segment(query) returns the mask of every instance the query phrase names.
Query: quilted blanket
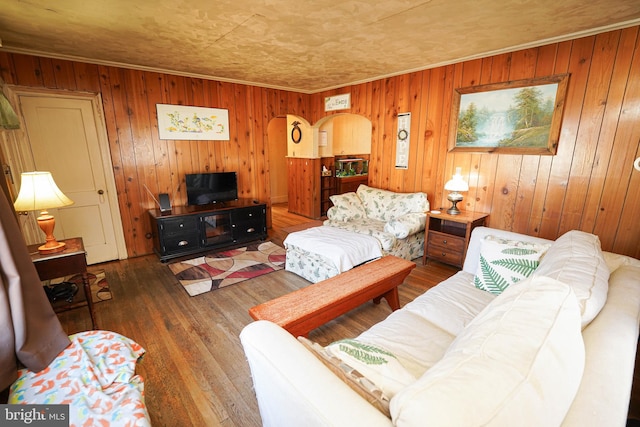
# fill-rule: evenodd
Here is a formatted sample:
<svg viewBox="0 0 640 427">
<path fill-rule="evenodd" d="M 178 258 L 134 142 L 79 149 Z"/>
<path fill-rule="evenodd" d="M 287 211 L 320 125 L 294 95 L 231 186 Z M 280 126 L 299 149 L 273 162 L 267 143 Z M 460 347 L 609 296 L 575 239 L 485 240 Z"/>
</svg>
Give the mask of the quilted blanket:
<svg viewBox="0 0 640 427">
<path fill-rule="evenodd" d="M 312 253 L 320 254 L 333 262 L 339 272 L 345 272 L 358 265 L 381 257 L 382 253 L 379 241 L 371 236 L 327 226 L 320 226 L 289 234 L 283 242 L 285 248 L 289 245 L 295 246 Z"/>
<path fill-rule="evenodd" d="M 19 370 L 19 378 L 10 386 L 9 404 L 69 404 L 69 426 L 101 425 L 116 426 L 138 426 L 145 427 L 151 425 L 144 400 L 143 378 L 135 374 L 135 367 L 138 360 L 144 355 L 145 351 L 140 345 L 128 338 L 114 332 L 95 330 L 70 335 L 71 344 L 60 353 L 47 368 L 37 373 L 25 369 Z"/>
</svg>

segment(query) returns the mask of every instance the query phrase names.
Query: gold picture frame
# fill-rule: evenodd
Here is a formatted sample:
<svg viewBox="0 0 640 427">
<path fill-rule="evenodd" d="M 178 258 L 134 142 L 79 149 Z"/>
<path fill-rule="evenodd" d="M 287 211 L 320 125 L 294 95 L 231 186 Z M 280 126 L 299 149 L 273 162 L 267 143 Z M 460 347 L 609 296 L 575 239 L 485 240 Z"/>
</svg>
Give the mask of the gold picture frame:
<svg viewBox="0 0 640 427">
<path fill-rule="evenodd" d="M 455 89 L 452 104 L 449 144 L 449 151 L 552 155 L 556 154 L 569 78 L 569 74 L 561 74 L 551 76 L 460 88 Z"/>
</svg>

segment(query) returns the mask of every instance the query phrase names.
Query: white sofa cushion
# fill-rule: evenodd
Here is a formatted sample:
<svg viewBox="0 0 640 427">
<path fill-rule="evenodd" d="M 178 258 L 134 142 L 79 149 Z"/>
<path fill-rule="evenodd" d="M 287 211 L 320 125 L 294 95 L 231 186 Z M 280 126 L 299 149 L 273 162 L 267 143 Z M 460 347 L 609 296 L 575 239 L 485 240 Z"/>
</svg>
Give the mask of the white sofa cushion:
<svg viewBox="0 0 640 427">
<path fill-rule="evenodd" d="M 342 194 L 330 196 L 330 199 L 333 204 L 328 213 L 328 218 L 337 221 L 347 221 L 355 219 L 362 219 L 366 216 L 364 208 L 361 201 L 354 191 Z"/>
<path fill-rule="evenodd" d="M 421 376 L 441 359 L 455 338 L 496 296 L 476 288 L 471 283 L 473 275 L 465 272 L 458 272 L 405 305 L 401 310 L 394 311 L 382 322 L 376 324 L 355 338 L 360 341 L 383 346 L 394 354 L 411 374 L 417 378 Z"/>
<path fill-rule="evenodd" d="M 571 286 L 579 302 L 582 316 L 582 328 L 586 327 L 598 314 L 606 302 L 608 290 L 608 284 L 610 272 L 602 253 L 599 238 L 592 234 L 576 230 L 572 230 L 559 237 L 550 247 L 541 263 L 532 276 L 545 276 L 558 280 Z"/>
<path fill-rule="evenodd" d="M 402 390 L 391 399 L 390 408 L 394 426 L 468 426 L 472 425 L 501 426 L 537 426 L 560 425 L 575 396 L 583 374 L 585 354 L 580 325 L 580 311 L 574 294 L 570 287 L 558 281 L 543 277 L 531 277 L 509 288 L 490 303 L 456 338 L 442 359 L 413 384 Z"/>
<path fill-rule="evenodd" d="M 539 261 L 550 246 L 549 244 L 540 244 L 529 242 L 499 238 L 493 235 L 488 235 L 481 241 L 480 254 L 480 259 L 474 281 L 474 285 L 478 288 L 497 295 L 501 293 L 509 286 L 531 275 L 539 265 Z"/>
</svg>

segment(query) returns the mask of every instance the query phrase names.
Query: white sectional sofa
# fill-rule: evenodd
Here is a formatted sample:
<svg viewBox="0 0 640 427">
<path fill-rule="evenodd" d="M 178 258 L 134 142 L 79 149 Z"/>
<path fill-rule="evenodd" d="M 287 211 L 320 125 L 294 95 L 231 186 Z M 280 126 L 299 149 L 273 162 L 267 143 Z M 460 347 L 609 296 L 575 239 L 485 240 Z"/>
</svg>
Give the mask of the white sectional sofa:
<svg viewBox="0 0 640 427">
<path fill-rule="evenodd" d="M 323 347 L 292 336 L 272 322 L 260 321 L 247 325 L 240 336 L 251 371 L 264 426 L 531 426 L 625 426 L 630 396 L 640 320 L 640 260 L 601 251 L 597 236 L 577 231 L 567 233 L 554 242 L 480 226 L 473 231 L 463 269 L 358 336 Z"/>
</svg>

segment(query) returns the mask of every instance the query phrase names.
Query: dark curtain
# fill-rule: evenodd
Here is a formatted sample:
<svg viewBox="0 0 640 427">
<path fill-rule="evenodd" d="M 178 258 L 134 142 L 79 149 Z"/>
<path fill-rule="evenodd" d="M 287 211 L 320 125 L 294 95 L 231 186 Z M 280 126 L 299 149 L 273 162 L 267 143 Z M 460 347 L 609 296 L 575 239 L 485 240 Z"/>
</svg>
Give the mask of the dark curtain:
<svg viewBox="0 0 640 427">
<path fill-rule="evenodd" d="M 0 191 L 0 365 L 0 390 L 7 388 L 17 377 L 18 361 L 31 370 L 37 372 L 45 368 L 70 342 L 59 322 L 44 292 L 35 267 L 32 262 L 15 216 L 13 208 L 2 191 Z"/>
</svg>

